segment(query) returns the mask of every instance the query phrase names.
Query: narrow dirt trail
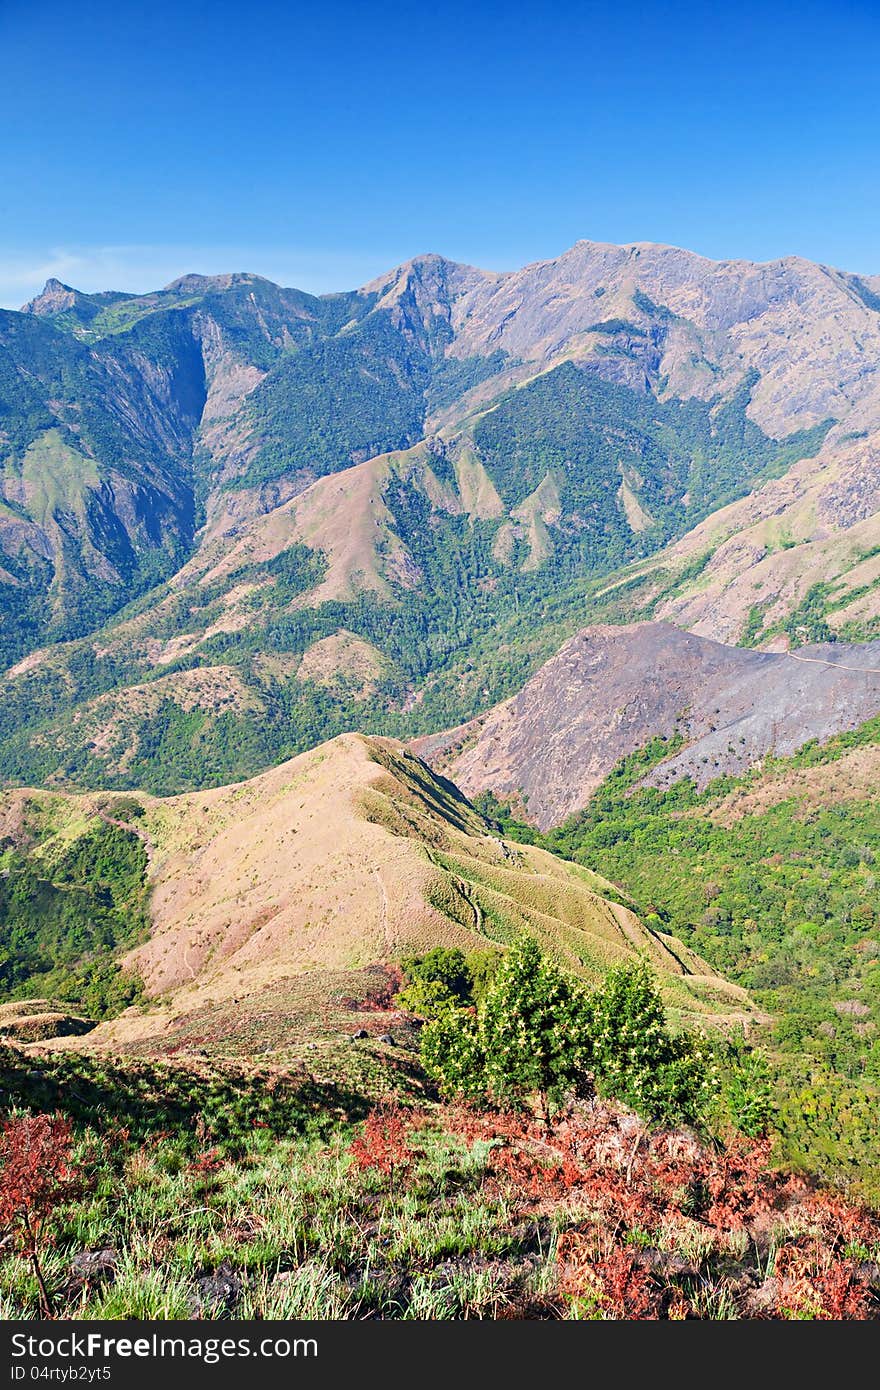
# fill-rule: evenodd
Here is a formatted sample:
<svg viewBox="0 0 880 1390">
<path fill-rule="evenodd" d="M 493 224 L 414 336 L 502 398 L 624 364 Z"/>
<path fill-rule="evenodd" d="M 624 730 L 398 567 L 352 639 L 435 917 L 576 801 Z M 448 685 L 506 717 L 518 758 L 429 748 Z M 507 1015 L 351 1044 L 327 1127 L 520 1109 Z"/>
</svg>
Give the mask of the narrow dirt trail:
<svg viewBox="0 0 880 1390">
<path fill-rule="evenodd" d="M 853 667 L 842 663 L 829 661 L 819 658 L 808 658 L 790 652 L 786 654 L 793 660 L 811 664 L 819 664 L 832 669 L 837 669 L 859 674 L 875 674 L 880 675 L 880 668 Z"/>
<path fill-rule="evenodd" d="M 394 942 L 390 926 L 389 913 L 389 902 L 386 888 L 379 869 L 374 867 L 374 874 L 379 886 L 381 897 L 381 911 L 380 922 L 387 954 L 390 956 L 393 952 Z"/>
<path fill-rule="evenodd" d="M 145 848 L 148 864 L 152 862 L 154 848 L 146 832 L 137 826 L 110 816 L 100 808 L 95 808 L 95 812 L 100 819 L 110 825 L 135 834 L 141 841 Z"/>
<path fill-rule="evenodd" d="M 197 976 L 197 972 L 190 962 L 189 959 L 189 943 L 184 943 L 182 957 L 184 966 L 189 972 L 191 980 L 195 980 Z"/>
<path fill-rule="evenodd" d="M 463 878 L 456 876 L 455 881 L 461 895 L 471 908 L 474 913 L 475 923 L 475 929 L 478 934 L 483 935 L 483 915 L 481 907 L 474 897 L 470 885 Z"/>
</svg>

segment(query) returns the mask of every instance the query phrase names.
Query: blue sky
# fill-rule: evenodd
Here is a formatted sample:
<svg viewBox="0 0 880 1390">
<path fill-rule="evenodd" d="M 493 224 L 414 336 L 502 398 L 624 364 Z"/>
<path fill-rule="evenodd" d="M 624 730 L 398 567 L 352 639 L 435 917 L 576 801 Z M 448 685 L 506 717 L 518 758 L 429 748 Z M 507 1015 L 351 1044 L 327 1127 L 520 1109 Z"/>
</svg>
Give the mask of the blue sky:
<svg viewBox="0 0 880 1390">
<path fill-rule="evenodd" d="M 187 271 L 251 270 L 316 291 L 350 287 L 418 252 L 431 250 L 498 270 L 556 254 L 578 239 L 667 241 L 713 256 L 763 259 L 794 253 L 866 273 L 880 273 L 880 0 L 718 0 L 618 0 L 398 3 L 155 0 L 142 6 L 122 0 L 0 0 L 0 304 L 19 305 L 51 275 L 84 288 L 154 288 Z"/>
</svg>

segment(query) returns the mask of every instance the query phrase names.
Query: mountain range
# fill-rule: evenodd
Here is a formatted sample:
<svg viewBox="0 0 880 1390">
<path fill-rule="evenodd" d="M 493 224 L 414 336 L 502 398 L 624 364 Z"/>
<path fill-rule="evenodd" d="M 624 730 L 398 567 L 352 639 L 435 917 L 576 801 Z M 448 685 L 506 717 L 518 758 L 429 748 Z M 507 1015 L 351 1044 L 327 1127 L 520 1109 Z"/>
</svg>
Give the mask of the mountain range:
<svg viewBox="0 0 880 1390">
<path fill-rule="evenodd" d="M 356 291 L 316 297 L 246 274 L 187 276 L 150 295 L 84 294 L 53 281 L 22 311 L 0 313 L 0 1026 L 30 1047 L 252 1062 L 257 1056 L 331 1081 L 381 1065 L 412 1080 L 418 1024 L 395 1000 L 409 954 L 456 946 L 485 964 L 525 933 L 590 982 L 638 954 L 649 959 L 674 1020 L 768 1042 L 777 1095 L 794 1097 L 787 1153 L 810 1171 L 861 1182 L 876 1166 L 880 1007 L 876 889 L 880 715 L 880 282 L 793 258 L 765 265 L 709 261 L 673 247 L 580 243 L 558 258 L 503 275 L 421 256 Z"/>
<path fill-rule="evenodd" d="M 0 560 L 3 678 L 0 754 L 5 780 L 179 792 L 252 774 L 348 728 L 409 738 L 462 724 L 510 697 L 584 624 L 660 619 L 727 645 L 779 649 L 876 635 L 880 610 L 880 282 L 791 257 L 775 263 L 715 262 L 667 246 L 579 243 L 559 258 L 500 275 L 421 256 L 354 292 L 315 297 L 246 274 L 187 276 L 151 295 L 84 294 L 53 281 L 21 313 L 0 313 Z"/>
</svg>

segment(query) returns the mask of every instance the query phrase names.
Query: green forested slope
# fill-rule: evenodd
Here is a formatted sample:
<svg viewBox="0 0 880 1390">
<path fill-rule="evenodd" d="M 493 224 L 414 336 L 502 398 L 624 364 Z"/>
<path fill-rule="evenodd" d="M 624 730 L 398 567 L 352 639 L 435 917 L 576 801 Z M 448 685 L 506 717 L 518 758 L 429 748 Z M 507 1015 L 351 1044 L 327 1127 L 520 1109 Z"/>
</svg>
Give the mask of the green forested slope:
<svg viewBox="0 0 880 1390">
<path fill-rule="evenodd" d="M 41 996 L 72 1003 L 94 1019 L 116 1012 L 139 995 L 140 982 L 119 972 L 114 960 L 117 950 L 135 945 L 147 928 L 146 850 L 136 832 L 93 815 L 72 839 L 52 823 L 51 811 L 31 806 L 27 831 L 0 841 L 0 995 L 4 1000 Z M 115 814 L 123 813 L 126 807 L 117 803 Z"/>
<path fill-rule="evenodd" d="M 776 1059 L 779 1113 L 789 1154 L 836 1173 L 865 1176 L 877 1164 L 880 1111 L 880 903 L 876 885 L 880 851 L 880 797 L 846 790 L 860 759 L 878 765 L 880 722 L 874 719 L 857 731 L 805 749 L 790 759 L 772 759 L 745 779 L 722 778 L 699 793 L 687 779 L 664 791 L 639 786 L 642 775 L 673 749 L 661 738 L 618 766 L 582 812 L 545 836 L 518 824 L 490 795 L 476 801 L 511 836 L 538 842 L 603 874 L 629 891 L 646 921 L 674 933 L 731 979 L 745 986 L 773 1020 L 767 1039 Z M 826 774 L 818 785 L 813 779 L 817 769 Z"/>
</svg>

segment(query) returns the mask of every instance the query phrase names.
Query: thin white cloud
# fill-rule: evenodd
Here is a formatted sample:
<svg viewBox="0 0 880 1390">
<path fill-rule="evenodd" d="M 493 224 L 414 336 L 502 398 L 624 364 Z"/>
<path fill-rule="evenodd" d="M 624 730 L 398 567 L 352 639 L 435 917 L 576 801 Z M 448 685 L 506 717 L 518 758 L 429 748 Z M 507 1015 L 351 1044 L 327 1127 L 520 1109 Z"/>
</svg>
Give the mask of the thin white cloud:
<svg viewBox="0 0 880 1390">
<path fill-rule="evenodd" d="M 111 289 L 137 293 L 158 289 L 187 272 L 214 274 L 233 271 L 248 271 L 266 276 L 277 283 L 319 293 L 356 287 L 375 277 L 411 253 L 385 253 L 324 251 L 302 248 L 263 248 L 123 245 L 102 247 L 52 247 L 31 251 L 0 247 L 0 307 L 17 308 L 40 292 L 47 279 L 53 278 L 88 293 Z"/>
</svg>

